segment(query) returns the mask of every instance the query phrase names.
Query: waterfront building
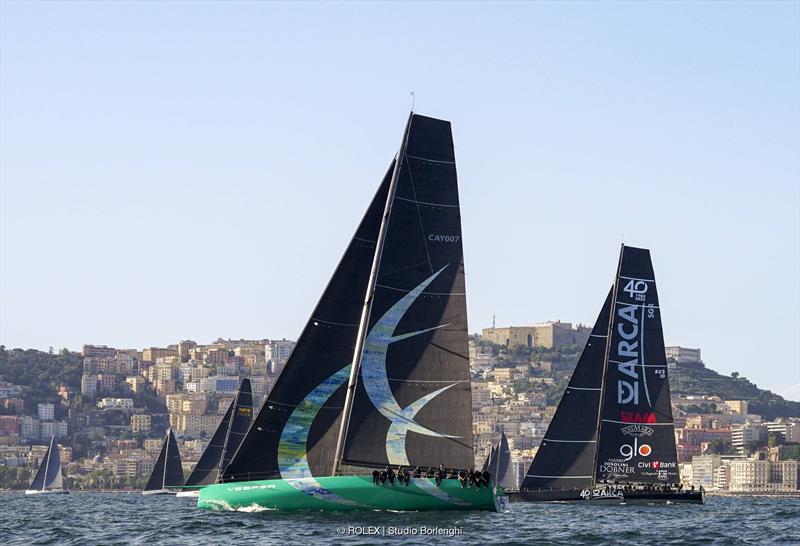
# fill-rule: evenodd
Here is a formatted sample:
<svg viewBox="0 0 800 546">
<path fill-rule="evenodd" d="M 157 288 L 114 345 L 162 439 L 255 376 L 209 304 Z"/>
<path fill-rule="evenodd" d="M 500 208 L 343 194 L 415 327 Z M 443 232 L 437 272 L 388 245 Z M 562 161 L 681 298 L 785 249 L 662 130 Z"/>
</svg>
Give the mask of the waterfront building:
<svg viewBox="0 0 800 546">
<path fill-rule="evenodd" d="M 782 493 L 797 492 L 800 488 L 798 468 L 800 464 L 797 460 L 775 462 L 762 460 L 748 459 L 731 461 L 730 466 L 730 491 L 745 493 Z"/>
</svg>

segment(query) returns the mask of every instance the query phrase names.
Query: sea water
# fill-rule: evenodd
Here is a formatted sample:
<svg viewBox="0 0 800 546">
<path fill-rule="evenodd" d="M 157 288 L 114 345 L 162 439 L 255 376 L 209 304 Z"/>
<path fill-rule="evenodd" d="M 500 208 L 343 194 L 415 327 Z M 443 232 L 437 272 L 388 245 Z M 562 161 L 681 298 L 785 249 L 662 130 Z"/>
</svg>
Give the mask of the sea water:
<svg viewBox="0 0 800 546">
<path fill-rule="evenodd" d="M 163 495 L 146 497 L 137 493 L 77 493 L 54 496 L 26 496 L 20 493 L 0 493 L 0 544 L 167 544 L 174 545 L 223 544 L 227 545 L 262 544 L 344 545 L 387 543 L 393 544 L 546 545 L 602 544 L 606 545 L 689 544 L 800 544 L 800 498 L 734 497 L 710 497 L 706 505 L 622 506 L 602 503 L 552 504 L 513 503 L 500 513 L 476 512 L 443 512 L 409 513 L 371 512 L 351 513 L 321 512 L 290 513 L 271 511 L 252 507 L 235 511 L 206 511 L 195 508 L 196 499 Z"/>
</svg>

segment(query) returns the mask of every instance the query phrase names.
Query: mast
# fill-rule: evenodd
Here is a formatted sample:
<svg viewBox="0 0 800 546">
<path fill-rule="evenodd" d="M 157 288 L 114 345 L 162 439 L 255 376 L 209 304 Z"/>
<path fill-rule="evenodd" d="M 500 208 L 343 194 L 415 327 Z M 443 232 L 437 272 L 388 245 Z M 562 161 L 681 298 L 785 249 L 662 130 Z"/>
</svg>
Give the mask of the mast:
<svg viewBox="0 0 800 546">
<path fill-rule="evenodd" d="M 409 116 L 395 164 L 387 196 L 386 204 L 382 218 L 375 251 L 358 329 L 350 373 L 335 454 L 332 471 L 332 475 L 337 476 L 343 454 L 355 392 L 367 330 L 377 277 L 387 231 L 387 226 L 391 211 L 400 171 L 404 156 L 412 120 L 414 115 L 412 110 Z"/>
<path fill-rule="evenodd" d="M 161 490 L 165 489 L 166 473 L 166 468 L 168 463 L 169 457 L 169 438 L 171 434 L 171 429 L 168 428 L 167 432 L 167 436 L 165 439 L 165 455 L 162 476 L 162 485 Z"/>
<path fill-rule="evenodd" d="M 600 401 L 598 407 L 596 434 L 596 439 L 592 469 L 592 486 L 595 486 L 597 481 L 597 466 L 602 426 L 602 421 L 605 399 L 605 390 L 610 354 L 614 320 L 613 319 L 615 313 L 618 287 L 624 251 L 624 242 L 621 245 L 617 268 L 612 289 L 611 300 L 605 350 L 603 362 L 603 371 L 601 381 Z"/>
</svg>

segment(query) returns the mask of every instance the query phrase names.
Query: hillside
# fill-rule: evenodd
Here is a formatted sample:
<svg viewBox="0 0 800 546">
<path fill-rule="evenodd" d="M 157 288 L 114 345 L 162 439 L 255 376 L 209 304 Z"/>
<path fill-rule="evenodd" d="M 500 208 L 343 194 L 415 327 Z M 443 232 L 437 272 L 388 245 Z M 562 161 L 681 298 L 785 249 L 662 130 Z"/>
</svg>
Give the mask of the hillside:
<svg viewBox="0 0 800 546">
<path fill-rule="evenodd" d="M 746 378 L 738 376 L 725 376 L 707 368 L 678 366 L 670 371 L 670 385 L 672 393 L 707 395 L 715 395 L 725 399 L 734 399 L 748 400 L 750 413 L 762 415 L 765 419 L 772 420 L 778 417 L 800 417 L 800 402 L 787 401 L 782 397 L 770 391 L 760 389 Z"/>
</svg>

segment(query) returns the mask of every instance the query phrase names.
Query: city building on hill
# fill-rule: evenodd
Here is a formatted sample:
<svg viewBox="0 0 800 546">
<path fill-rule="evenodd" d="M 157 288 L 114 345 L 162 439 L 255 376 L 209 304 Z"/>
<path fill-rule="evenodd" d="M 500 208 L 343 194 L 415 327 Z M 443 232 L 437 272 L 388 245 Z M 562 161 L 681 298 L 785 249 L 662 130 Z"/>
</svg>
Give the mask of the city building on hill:
<svg viewBox="0 0 800 546">
<path fill-rule="evenodd" d="M 179 352 L 177 348 L 162 348 L 150 347 L 152 348 L 143 349 L 142 354 L 142 360 L 149 362 L 156 363 L 159 358 L 170 357 L 179 357 Z"/>
<path fill-rule="evenodd" d="M 769 434 L 777 434 L 782 437 L 783 441 L 791 443 L 800 443 L 800 419 L 789 419 L 779 418 L 777 420 L 763 423 Z"/>
<path fill-rule="evenodd" d="M 743 424 L 735 424 L 731 426 L 731 441 L 733 446 L 739 454 L 743 454 L 748 445 L 759 442 L 767 436 L 768 432 L 765 426 L 759 422 L 753 422 L 749 421 Z"/>
<path fill-rule="evenodd" d="M 130 390 L 135 393 L 140 393 L 144 391 L 146 385 L 146 381 L 144 377 L 137 375 L 132 376 L 127 376 L 125 382 L 130 386 Z"/>
<path fill-rule="evenodd" d="M 219 424 L 221 417 L 220 415 L 199 415 L 177 414 L 170 414 L 170 425 L 178 434 L 193 437 L 211 436 Z"/>
<path fill-rule="evenodd" d="M 101 409 L 115 409 L 132 410 L 134 406 L 133 399 L 127 398 L 103 398 L 97 402 L 97 407 Z"/>
<path fill-rule="evenodd" d="M 748 401 L 744 400 L 725 400 L 724 403 L 730 413 L 737 415 L 747 415 L 749 410 Z"/>
<path fill-rule="evenodd" d="M 570 323 L 558 321 L 552 321 L 532 326 L 489 328 L 482 329 L 481 337 L 498 345 L 503 345 L 511 348 L 521 345 L 529 348 L 540 347 L 553 349 L 568 345 L 584 346 L 591 332 L 591 328 L 581 325 L 574 326 Z"/>
<path fill-rule="evenodd" d="M 97 395 L 97 375 L 90 375 L 84 374 L 81 379 L 81 394 L 88 397 L 93 398 Z"/>
<path fill-rule="evenodd" d="M 0 436 L 13 436 L 19 435 L 20 431 L 20 420 L 19 416 L 13 415 L 0 415 Z"/>
<path fill-rule="evenodd" d="M 50 403 L 41 403 L 37 405 L 37 416 L 40 421 L 52 421 L 55 416 L 54 405 Z"/>
<path fill-rule="evenodd" d="M 113 358 L 116 354 L 117 350 L 113 348 L 103 345 L 84 345 L 82 350 L 82 354 L 84 357 Z"/>
<path fill-rule="evenodd" d="M 39 436 L 38 440 L 44 443 L 50 440 L 51 436 L 55 436 L 56 440 L 65 439 L 68 437 L 68 423 L 63 421 L 41 421 L 39 424 Z"/>
<path fill-rule="evenodd" d="M 679 364 L 694 363 L 702 364 L 701 349 L 688 348 L 676 346 L 665 347 L 666 358 Z"/>
<path fill-rule="evenodd" d="M 238 376 L 211 376 L 200 380 L 198 390 L 199 392 L 210 393 L 234 393 L 238 390 L 239 382 Z"/>
<path fill-rule="evenodd" d="M 7 398 L 0 400 L 0 407 L 12 411 L 17 414 L 20 415 L 25 413 L 25 400 L 22 398 L 13 397 L 15 398 Z"/>
<path fill-rule="evenodd" d="M 131 431 L 135 434 L 149 434 L 152 429 L 152 420 L 151 415 L 147 414 L 136 414 L 131 416 Z"/>
</svg>

